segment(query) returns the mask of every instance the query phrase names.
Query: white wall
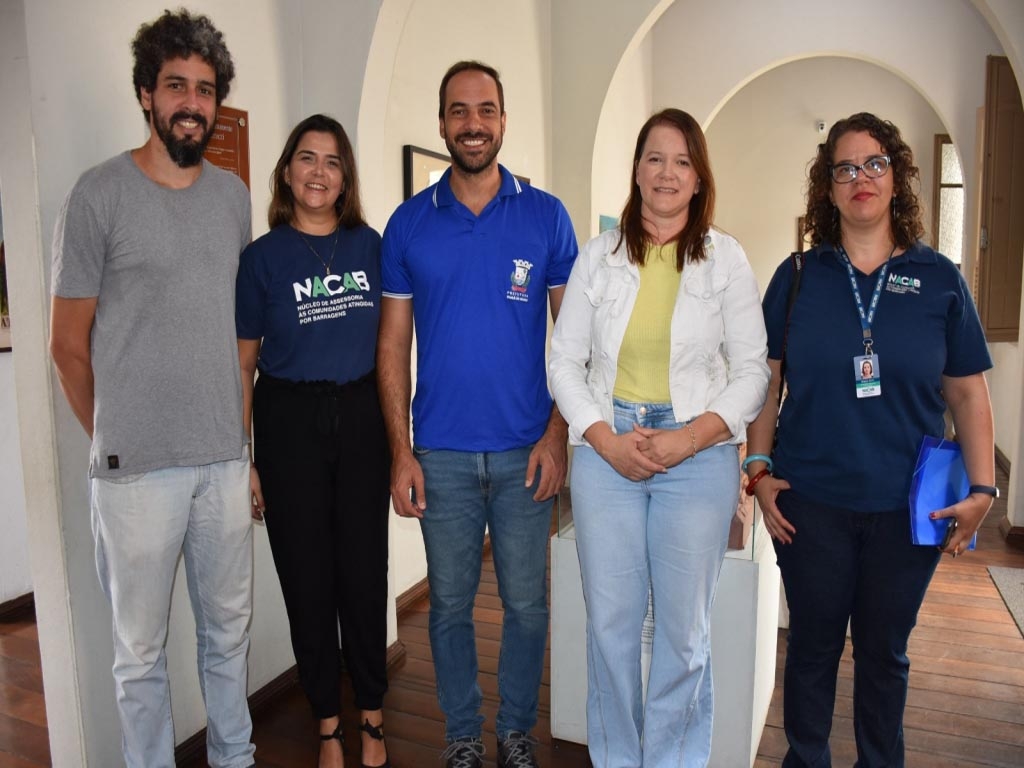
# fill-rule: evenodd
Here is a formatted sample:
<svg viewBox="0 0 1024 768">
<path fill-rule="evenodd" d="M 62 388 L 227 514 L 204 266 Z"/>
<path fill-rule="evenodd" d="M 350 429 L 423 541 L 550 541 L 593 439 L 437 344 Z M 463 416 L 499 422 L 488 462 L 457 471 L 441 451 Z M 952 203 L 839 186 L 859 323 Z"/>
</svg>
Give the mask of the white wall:
<svg viewBox="0 0 1024 768">
<path fill-rule="evenodd" d="M 828 126 L 856 111 L 870 111 L 896 124 L 911 147 L 921 172 L 920 198 L 927 212 L 931 201 L 934 134 L 947 132 L 927 101 L 903 80 L 879 66 L 848 58 L 822 57 L 791 62 L 765 72 L 743 86 L 717 113 L 706 130 L 717 189 L 716 224 L 736 237 L 743 244 L 763 292 L 777 266 L 795 247 L 796 218 L 804 213 L 808 166 L 825 134 L 818 134 L 814 122 L 822 118 Z"/>
<path fill-rule="evenodd" d="M 975 144 L 975 110 L 984 100 L 985 56 L 1003 51 L 984 19 L 965 0 L 905 0 L 897 4 L 886 0 L 869 0 L 853 5 L 815 0 L 790 0 L 783 15 L 774 5 L 742 0 L 723 0 L 713 5 L 693 0 L 677 0 L 655 26 L 655 102 L 690 104 L 689 111 L 706 126 L 739 88 L 773 67 L 801 58 L 831 54 L 869 60 L 898 74 L 928 100 L 960 150 L 964 165 L 966 198 L 970 200 L 977 182 L 972 151 Z M 701 29 L 700 37 L 678 44 L 684 29 Z M 701 71 L 701 77 L 680 77 L 677 73 Z M 720 41 L 727 38 L 729 55 L 722 55 Z M 862 30 L 872 28 L 874 34 L 849 33 L 840 30 Z M 807 90 L 808 104 L 816 107 L 815 93 Z M 907 33 L 927 26 L 928 35 Z M 974 221 L 968 219 L 965 229 L 970 231 Z M 716 61 L 715 68 L 705 66 L 706 61 Z"/>
<path fill-rule="evenodd" d="M 25 502 L 18 421 L 17 417 L 13 353 L 0 353 L 0 437 L 0 531 L 4 532 L 0 540 L 0 604 L 29 593 L 32 589 L 28 557 Z M 0 243 L 4 239 L 2 210 L 0 210 Z"/>
<path fill-rule="evenodd" d="M 999 449 L 1009 460 L 1017 477 L 1023 468 L 1018 461 L 1021 457 L 1018 439 L 1022 426 L 1022 390 L 1022 372 L 1024 365 L 1021 361 L 1020 342 L 1005 342 L 989 344 L 995 368 L 988 374 L 989 385 L 995 419 L 995 442 Z M 1024 526 L 1024 517 L 1016 520 L 1015 525 Z M 1024 319 L 1020 327 L 1024 330 Z"/>
<path fill-rule="evenodd" d="M 652 112 L 652 39 L 647 35 L 637 46 L 624 56 L 610 83 L 595 137 L 591 176 L 593 192 L 590 231 L 578 233 L 582 240 L 586 240 L 590 232 L 597 233 L 600 215 L 619 217 L 630 191 L 632 158 L 638 132 Z"/>
<path fill-rule="evenodd" d="M 32 591 L 27 542 L 26 511 L 15 390 L 15 379 L 12 353 L 0 353 L 0 426 L 0 486 L 0 554 L 0 604 Z"/>
</svg>

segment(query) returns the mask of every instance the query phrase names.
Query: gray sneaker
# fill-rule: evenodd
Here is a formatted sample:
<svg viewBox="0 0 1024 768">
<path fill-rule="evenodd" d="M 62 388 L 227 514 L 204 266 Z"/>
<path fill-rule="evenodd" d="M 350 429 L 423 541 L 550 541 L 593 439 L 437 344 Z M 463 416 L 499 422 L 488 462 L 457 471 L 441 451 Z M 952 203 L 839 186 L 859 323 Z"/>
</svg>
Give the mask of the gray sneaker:
<svg viewBox="0 0 1024 768">
<path fill-rule="evenodd" d="M 540 768 L 534 753 L 534 747 L 537 743 L 536 739 L 526 733 L 515 731 L 510 731 L 504 740 L 500 740 L 498 744 L 498 758 L 497 762 L 498 768 Z"/>
<path fill-rule="evenodd" d="M 463 737 L 449 743 L 446 749 L 442 753 L 439 759 L 446 760 L 446 768 L 482 768 L 482 758 L 485 753 L 485 748 L 481 739 L 477 737 Z"/>
</svg>

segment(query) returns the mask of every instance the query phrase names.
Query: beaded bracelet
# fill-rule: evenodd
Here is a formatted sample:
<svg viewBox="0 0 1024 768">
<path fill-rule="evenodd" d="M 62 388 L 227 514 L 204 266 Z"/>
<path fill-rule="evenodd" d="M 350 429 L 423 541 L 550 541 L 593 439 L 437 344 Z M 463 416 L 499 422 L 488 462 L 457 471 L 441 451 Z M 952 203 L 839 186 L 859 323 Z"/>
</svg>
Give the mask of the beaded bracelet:
<svg viewBox="0 0 1024 768">
<path fill-rule="evenodd" d="M 769 469 L 764 468 L 753 476 L 746 487 L 745 492 L 748 496 L 753 496 L 755 487 L 760 480 L 766 476 L 770 475 Z"/>
<path fill-rule="evenodd" d="M 685 423 L 684 425 L 688 431 L 691 438 L 692 448 L 693 453 L 690 458 L 696 457 L 697 451 L 697 444 L 695 432 L 693 428 L 690 423 Z"/>
<path fill-rule="evenodd" d="M 750 464 L 756 461 L 761 461 L 765 462 L 769 473 L 773 472 L 774 466 L 773 461 L 770 456 L 762 454 L 751 454 L 746 457 L 742 464 L 742 470 L 745 472 Z"/>
</svg>

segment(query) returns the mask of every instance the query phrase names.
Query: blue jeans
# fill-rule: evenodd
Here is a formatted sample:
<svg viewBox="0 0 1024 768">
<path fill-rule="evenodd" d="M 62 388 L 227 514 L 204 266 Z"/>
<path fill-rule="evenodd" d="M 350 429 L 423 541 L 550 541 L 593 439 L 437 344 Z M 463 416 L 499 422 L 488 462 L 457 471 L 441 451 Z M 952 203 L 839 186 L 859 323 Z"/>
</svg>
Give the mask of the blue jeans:
<svg viewBox="0 0 1024 768">
<path fill-rule="evenodd" d="M 252 527 L 249 509 L 249 464 L 247 451 L 240 459 L 201 466 L 168 468 L 114 479 L 91 479 L 92 522 L 98 576 L 112 607 L 114 646 L 114 681 L 126 765 L 130 768 L 174 768 L 174 740 L 165 654 L 170 600 L 178 558 L 183 549 L 189 594 L 196 624 L 199 676 L 208 716 L 207 744 L 208 762 L 215 768 L 232 768 L 252 765 L 251 721 L 246 698 L 248 633 L 252 601 Z"/>
<path fill-rule="evenodd" d="M 903 715 L 909 680 L 908 640 L 928 585 L 941 555 L 935 546 L 912 546 L 907 509 L 881 513 L 863 513 L 822 505 L 788 490 L 778 495 L 779 510 L 797 529 L 790 545 L 774 542 L 791 616 L 784 676 L 784 723 L 789 749 L 782 765 L 788 767 L 828 768 L 832 763 L 828 740 L 832 724 L 838 666 L 845 646 L 847 625 L 850 621 L 854 658 L 854 726 L 859 768 L 898 768 L 904 765 Z"/>
<path fill-rule="evenodd" d="M 588 685 L 587 724 L 590 758 L 597 768 L 704 766 L 709 759 L 712 733 L 713 696 L 710 650 L 710 615 L 733 516 L 737 507 L 739 470 L 737 446 L 723 445 L 707 449 L 649 480 L 635 482 L 622 477 L 588 445 L 575 448 L 571 478 L 572 499 L 587 616 Z M 678 429 L 670 405 L 630 404 L 615 401 L 615 431 L 622 435 L 636 423 L 653 428 Z M 642 699 L 641 664 L 641 631 L 648 603 L 648 590 L 653 590 L 654 634 L 646 703 Z"/>
<path fill-rule="evenodd" d="M 495 730 L 501 740 L 511 731 L 530 732 L 536 721 L 548 626 L 546 571 L 548 539 L 553 505 L 551 501 L 534 502 L 535 488 L 525 488 L 526 469 L 531 446 L 503 452 L 487 453 L 415 449 L 424 473 L 427 505 L 421 523 L 427 557 L 430 594 L 429 630 L 440 706 L 446 717 L 447 740 L 480 736 L 483 717 L 480 713 L 482 697 L 477 681 L 478 666 L 473 618 L 474 600 L 479 583 L 485 527 L 489 529 L 492 552 L 504 615 L 498 673 L 499 705 Z"/>
</svg>

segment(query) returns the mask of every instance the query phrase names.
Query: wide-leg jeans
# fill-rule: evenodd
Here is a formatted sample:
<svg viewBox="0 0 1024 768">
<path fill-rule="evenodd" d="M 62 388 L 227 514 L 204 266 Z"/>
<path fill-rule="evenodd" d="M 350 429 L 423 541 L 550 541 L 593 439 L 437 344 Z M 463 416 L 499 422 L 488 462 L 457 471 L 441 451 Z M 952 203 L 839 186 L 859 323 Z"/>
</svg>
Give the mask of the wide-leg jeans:
<svg viewBox="0 0 1024 768">
<path fill-rule="evenodd" d="M 936 547 L 912 545 L 908 509 L 872 514 L 823 505 L 789 490 L 778 495 L 778 509 L 796 529 L 790 544 L 774 542 L 790 613 L 784 680 L 784 725 L 789 747 L 782 765 L 788 768 L 829 768 L 832 764 L 829 742 L 835 700 L 838 666 L 845 646 L 848 621 L 850 625 L 854 659 L 854 726 L 859 768 L 901 768 L 904 764 L 903 716 L 909 683 L 908 643 L 919 609 L 941 554 Z"/>
<path fill-rule="evenodd" d="M 171 592 L 179 555 L 183 549 L 188 589 L 196 624 L 199 679 L 208 714 L 207 745 L 208 762 L 215 768 L 234 768 L 253 764 L 252 726 L 246 697 L 248 633 L 252 604 L 252 527 L 249 504 L 249 461 L 247 450 L 238 459 L 200 466 L 168 468 L 114 479 L 92 478 L 91 505 L 97 572 L 112 609 L 114 644 L 113 675 L 126 764 L 130 768 L 174 768 L 174 739 L 165 653 Z"/>
<path fill-rule="evenodd" d="M 480 713 L 482 697 L 477 681 L 478 666 L 472 608 L 479 583 L 485 528 L 490 531 L 490 542 L 504 614 L 498 672 L 499 704 L 495 729 L 500 740 L 511 731 L 529 732 L 535 726 L 548 626 L 547 584 L 546 580 L 547 548 L 553 505 L 551 500 L 533 501 L 536 485 L 525 487 L 526 470 L 532 446 L 507 451 L 486 453 L 414 449 L 425 476 L 426 506 L 421 523 L 427 557 L 430 594 L 429 630 L 440 706 L 446 717 L 447 740 L 480 736 L 483 717 Z"/>
<path fill-rule="evenodd" d="M 588 686 L 588 742 L 592 763 L 598 768 L 704 766 L 710 757 L 713 699 L 710 648 L 710 614 L 727 543 L 730 522 L 736 510 L 739 484 L 738 450 L 733 444 L 709 448 L 648 480 L 637 482 L 622 477 L 588 445 L 575 448 L 570 485 L 587 616 Z M 678 429 L 670 405 L 615 402 L 615 431 L 620 434 L 632 429 L 634 423 L 655 428 Z M 641 634 L 651 589 L 653 593 L 654 631 L 646 704 L 643 699 L 641 676 Z"/>
</svg>

